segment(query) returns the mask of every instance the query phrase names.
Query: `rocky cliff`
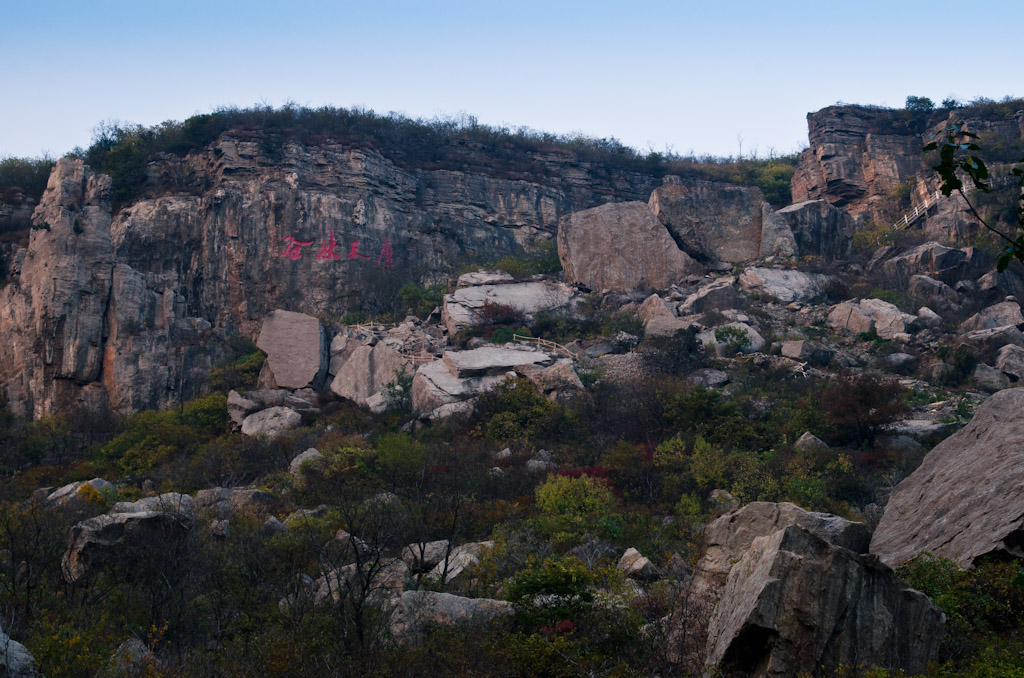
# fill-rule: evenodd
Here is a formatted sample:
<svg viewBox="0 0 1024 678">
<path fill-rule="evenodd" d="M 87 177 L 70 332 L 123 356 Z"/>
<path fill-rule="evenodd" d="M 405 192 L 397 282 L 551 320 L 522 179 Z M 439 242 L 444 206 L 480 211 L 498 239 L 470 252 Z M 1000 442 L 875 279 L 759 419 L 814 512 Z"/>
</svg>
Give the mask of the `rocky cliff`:
<svg viewBox="0 0 1024 678">
<path fill-rule="evenodd" d="M 808 114 L 809 148 L 801 153 L 791 186 L 793 203 L 821 199 L 845 210 L 860 222 L 878 220 L 888 223 L 896 191 L 904 181 L 912 183 L 912 203 L 919 204 L 926 193 L 938 187 L 939 179 L 929 166 L 935 162 L 921 150 L 934 134 L 943 130 L 952 117 L 966 123 L 968 129 L 981 136 L 983 147 L 990 152 L 1024 148 L 1024 110 L 1006 115 L 968 108 L 954 111 L 938 110 L 929 114 L 862 106 L 836 105 Z M 942 222 L 947 231 L 958 218 L 951 215 L 948 205 Z"/>
<path fill-rule="evenodd" d="M 645 199 L 660 181 L 651 176 L 589 165 L 555 153 L 530 155 L 536 177 L 529 181 L 484 158 L 473 171 L 410 169 L 369 150 L 333 144 L 314 146 L 286 144 L 279 149 L 228 133 L 211 146 L 182 158 L 166 156 L 148 165 L 149 185 L 166 187 L 111 213 L 110 180 L 75 159 L 62 159 L 53 170 L 46 193 L 34 211 L 29 245 L 11 256 L 11 281 L 0 293 L 0 378 L 8 403 L 17 411 L 37 416 L 78 402 L 96 405 L 107 401 L 118 411 L 159 407 L 197 393 L 225 338 L 235 334 L 252 337 L 266 313 L 276 307 L 334 319 L 352 310 L 375 311 L 404 283 L 430 279 L 451 271 L 461 260 L 505 255 L 553 238 L 560 216 L 610 201 Z"/>
</svg>

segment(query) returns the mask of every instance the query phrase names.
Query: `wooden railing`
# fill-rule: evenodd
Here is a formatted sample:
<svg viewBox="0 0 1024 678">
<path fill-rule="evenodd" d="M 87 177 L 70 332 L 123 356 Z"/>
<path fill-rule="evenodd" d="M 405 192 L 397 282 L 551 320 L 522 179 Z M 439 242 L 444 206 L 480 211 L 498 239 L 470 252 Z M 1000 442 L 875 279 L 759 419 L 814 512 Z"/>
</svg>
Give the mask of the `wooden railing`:
<svg viewBox="0 0 1024 678">
<path fill-rule="evenodd" d="M 577 358 L 576 354 L 566 347 L 562 345 L 552 341 L 540 338 L 517 334 L 513 334 L 513 341 L 527 343 L 531 343 L 539 346 L 552 352 L 557 353 L 574 360 Z"/>
<path fill-rule="evenodd" d="M 904 214 L 902 218 L 894 223 L 891 228 L 894 231 L 900 230 L 908 226 L 926 213 L 928 209 L 934 205 L 938 201 L 941 196 L 941 192 L 938 190 L 928 195 L 923 202 L 916 206 L 911 212 Z"/>
</svg>

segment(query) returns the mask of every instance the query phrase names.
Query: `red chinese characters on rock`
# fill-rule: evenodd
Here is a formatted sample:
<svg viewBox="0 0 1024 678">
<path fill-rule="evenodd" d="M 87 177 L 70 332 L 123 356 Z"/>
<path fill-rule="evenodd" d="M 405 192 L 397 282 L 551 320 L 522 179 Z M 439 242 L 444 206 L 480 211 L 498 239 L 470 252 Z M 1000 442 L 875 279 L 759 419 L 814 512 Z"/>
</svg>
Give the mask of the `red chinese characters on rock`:
<svg viewBox="0 0 1024 678">
<path fill-rule="evenodd" d="M 340 260 L 340 255 L 335 251 L 338 244 L 335 239 L 333 230 L 331 230 L 329 241 L 321 245 L 320 251 L 317 256 L 318 261 L 319 260 L 335 261 Z"/>
<path fill-rule="evenodd" d="M 391 245 L 390 238 L 386 238 L 376 262 L 376 266 L 380 266 L 383 262 L 385 268 L 390 269 L 394 268 L 392 247 Z"/>
<path fill-rule="evenodd" d="M 366 260 L 370 259 L 371 257 L 358 253 L 360 242 L 355 240 L 351 245 L 348 255 L 347 260 L 357 260 L 361 259 Z"/>
<path fill-rule="evenodd" d="M 288 244 L 285 250 L 279 254 L 279 257 L 286 257 L 294 261 L 301 259 L 302 255 L 302 248 L 312 245 L 314 241 L 301 241 L 291 236 L 289 236 L 284 239 Z"/>
<path fill-rule="evenodd" d="M 330 230 L 328 239 L 321 242 L 319 251 L 315 258 L 319 261 L 341 261 L 342 258 L 337 249 L 341 243 L 336 240 L 334 231 Z M 278 256 L 282 258 L 287 258 L 296 262 L 302 258 L 303 248 L 312 245 L 314 241 L 302 241 L 292 235 L 284 238 L 287 246 Z M 385 238 L 375 262 L 376 267 L 382 266 L 389 270 L 394 269 L 394 253 L 390 238 Z M 373 260 L 372 256 L 361 254 L 360 249 L 360 241 L 352 241 L 345 260 L 350 261 L 366 261 Z"/>
</svg>

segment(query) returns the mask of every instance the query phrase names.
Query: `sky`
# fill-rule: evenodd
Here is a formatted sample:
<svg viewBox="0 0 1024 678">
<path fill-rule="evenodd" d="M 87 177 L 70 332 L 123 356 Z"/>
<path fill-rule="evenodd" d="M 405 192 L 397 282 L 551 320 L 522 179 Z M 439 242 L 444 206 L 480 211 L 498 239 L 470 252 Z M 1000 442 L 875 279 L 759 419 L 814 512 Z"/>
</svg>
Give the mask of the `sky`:
<svg viewBox="0 0 1024 678">
<path fill-rule="evenodd" d="M 793 152 L 807 143 L 806 113 L 840 102 L 901 107 L 908 95 L 961 99 L 1024 95 L 1019 36 L 1024 17 L 1022 0 L 989 0 L 983 3 L 905 0 L 842 2 L 690 0 L 617 2 L 372 0 L 323 2 L 245 0 L 90 0 L 0 0 L 0 156 L 60 155 L 88 143 L 101 120 L 153 125 L 230 105 L 281 104 L 354 106 L 424 118 L 473 115 L 482 123 L 616 139 L 639 150 L 728 156 Z"/>
</svg>

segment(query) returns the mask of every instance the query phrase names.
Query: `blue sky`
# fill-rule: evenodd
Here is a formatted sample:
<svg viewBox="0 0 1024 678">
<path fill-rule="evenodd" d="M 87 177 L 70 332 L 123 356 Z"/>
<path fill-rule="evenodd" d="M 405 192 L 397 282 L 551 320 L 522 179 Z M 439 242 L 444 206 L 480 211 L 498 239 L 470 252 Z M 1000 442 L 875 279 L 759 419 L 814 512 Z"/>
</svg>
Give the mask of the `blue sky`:
<svg viewBox="0 0 1024 678">
<path fill-rule="evenodd" d="M 616 138 L 636 148 L 726 155 L 744 153 L 788 152 L 806 141 L 806 113 L 838 101 L 900 106 L 909 93 L 933 98 L 1024 95 L 1019 36 L 1024 20 L 1024 1 L 993 0 L 977 5 L 940 1 L 783 2 L 726 1 L 538 2 L 445 1 L 281 2 L 218 0 L 49 2 L 0 0 L 0 155 L 62 154 L 91 140 L 92 130 L 102 119 L 154 124 L 227 105 L 280 104 L 359 106 L 418 117 L 470 114 L 487 123 Z"/>
</svg>

